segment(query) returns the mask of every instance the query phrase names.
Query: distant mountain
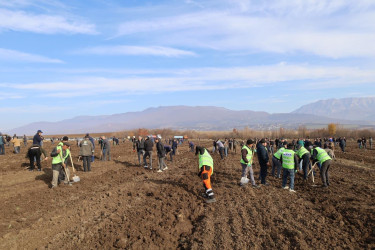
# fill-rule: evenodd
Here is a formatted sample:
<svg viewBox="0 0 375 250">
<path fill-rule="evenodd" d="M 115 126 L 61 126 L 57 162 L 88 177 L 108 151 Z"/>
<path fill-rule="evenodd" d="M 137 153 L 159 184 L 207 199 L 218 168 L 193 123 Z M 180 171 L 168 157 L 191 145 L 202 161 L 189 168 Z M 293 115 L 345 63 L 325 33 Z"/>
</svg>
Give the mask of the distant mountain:
<svg viewBox="0 0 375 250">
<path fill-rule="evenodd" d="M 321 116 L 346 120 L 375 121 L 375 97 L 370 97 L 366 98 L 354 98 L 334 99 L 322 100 L 309 104 L 305 105 L 294 111 L 291 113 L 298 114 L 311 114 Z"/>
<path fill-rule="evenodd" d="M 96 116 L 81 116 L 57 122 L 43 122 L 33 123 L 8 131 L 9 134 L 21 134 L 34 135 L 39 128 L 47 135 L 60 134 L 65 134 L 111 132 L 141 128 L 155 129 L 156 128 L 167 128 L 183 130 L 187 129 L 202 130 L 231 130 L 234 128 L 241 129 L 245 127 L 256 129 L 277 129 L 278 127 L 291 128 L 297 128 L 301 125 L 324 126 L 331 122 L 336 122 L 342 124 L 362 124 L 359 122 L 347 121 L 340 119 L 331 119 L 326 117 L 314 115 L 293 113 L 277 114 L 272 114 L 247 110 L 238 111 L 230 110 L 225 108 L 209 106 L 168 106 L 166 107 L 150 108 L 140 112 L 130 112 L 119 114 Z"/>
</svg>

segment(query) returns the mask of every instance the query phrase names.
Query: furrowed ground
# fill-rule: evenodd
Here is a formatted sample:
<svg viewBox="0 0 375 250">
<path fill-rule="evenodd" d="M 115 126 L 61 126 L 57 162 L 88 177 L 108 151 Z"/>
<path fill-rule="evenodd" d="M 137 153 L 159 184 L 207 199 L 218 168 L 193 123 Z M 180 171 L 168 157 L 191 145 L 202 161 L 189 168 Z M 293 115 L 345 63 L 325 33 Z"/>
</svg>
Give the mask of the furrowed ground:
<svg viewBox="0 0 375 250">
<path fill-rule="evenodd" d="M 102 162 L 96 159 L 89 174 L 82 171 L 82 162 L 78 162 L 78 146 L 72 145 L 73 160 L 82 181 L 71 186 L 62 185 L 53 190 L 48 188 L 52 176 L 51 161 L 44 162 L 42 172 L 30 172 L 26 170 L 25 147 L 18 156 L 11 153 L 11 147 L 6 147 L 7 154 L 0 157 L 1 184 L 0 201 L 0 249 L 108 249 L 112 248 L 153 249 L 157 248 L 170 249 L 180 248 L 185 249 L 332 249 L 336 248 L 371 249 L 375 247 L 375 150 L 361 150 L 356 148 L 354 143 L 349 145 L 347 154 L 336 151 L 337 158 L 332 164 L 330 170 L 331 185 L 329 190 L 311 186 L 312 182 L 304 183 L 299 173 L 296 177 L 295 195 L 281 188 L 281 180 L 268 176 L 270 186 L 263 186 L 259 189 L 253 189 L 249 186 L 243 187 L 238 186 L 241 174 L 240 153 L 231 153 L 223 162 L 217 154 L 213 154 L 215 169 L 212 186 L 217 199 L 216 203 L 206 204 L 201 196 L 203 189 L 201 181 L 197 174 L 197 157 L 188 150 L 187 143 L 179 147 L 179 153 L 172 162 L 167 161 L 169 170 L 157 174 L 156 154 L 154 154 L 154 170 L 146 170 L 139 166 L 130 142 L 112 147 L 112 161 Z M 259 165 L 255 163 L 255 177 L 259 176 Z M 319 172 L 315 178 L 316 184 L 321 184 Z M 52 146 L 48 143 L 45 147 L 50 154 Z M 211 142 L 200 142 L 211 149 Z"/>
</svg>

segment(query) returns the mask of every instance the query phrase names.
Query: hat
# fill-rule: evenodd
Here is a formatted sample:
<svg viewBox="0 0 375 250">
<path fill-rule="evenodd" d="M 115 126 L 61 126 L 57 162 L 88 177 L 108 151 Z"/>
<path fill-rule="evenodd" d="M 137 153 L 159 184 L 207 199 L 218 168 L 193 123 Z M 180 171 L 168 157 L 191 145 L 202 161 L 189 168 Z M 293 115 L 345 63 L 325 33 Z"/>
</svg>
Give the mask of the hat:
<svg viewBox="0 0 375 250">
<path fill-rule="evenodd" d="M 255 142 L 251 139 L 248 139 L 246 143 L 248 145 L 253 144 Z"/>
<path fill-rule="evenodd" d="M 62 139 L 64 140 L 62 141 L 68 141 L 69 140 L 68 136 L 64 136 Z"/>
<path fill-rule="evenodd" d="M 38 130 L 37 133 L 44 133 L 40 130 Z"/>
<path fill-rule="evenodd" d="M 64 142 L 63 145 L 70 147 L 70 144 L 68 142 Z"/>
</svg>

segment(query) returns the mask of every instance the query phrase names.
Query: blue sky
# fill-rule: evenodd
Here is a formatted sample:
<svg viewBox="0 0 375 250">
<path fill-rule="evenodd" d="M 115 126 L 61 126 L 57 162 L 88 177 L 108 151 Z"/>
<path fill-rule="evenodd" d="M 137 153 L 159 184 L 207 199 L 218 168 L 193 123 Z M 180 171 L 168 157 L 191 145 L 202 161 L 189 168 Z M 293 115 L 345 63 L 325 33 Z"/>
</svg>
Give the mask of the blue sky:
<svg viewBox="0 0 375 250">
<path fill-rule="evenodd" d="M 140 1 L 88 0 L 0 0 L 0 131 L 39 121 L 56 121 L 81 115 L 97 115 L 139 111 L 151 107 L 177 105 L 214 105 L 236 110 L 246 110 L 266 111 L 272 113 L 293 111 L 302 105 L 321 99 L 370 96 L 375 96 L 375 0 L 221 0 Z"/>
</svg>

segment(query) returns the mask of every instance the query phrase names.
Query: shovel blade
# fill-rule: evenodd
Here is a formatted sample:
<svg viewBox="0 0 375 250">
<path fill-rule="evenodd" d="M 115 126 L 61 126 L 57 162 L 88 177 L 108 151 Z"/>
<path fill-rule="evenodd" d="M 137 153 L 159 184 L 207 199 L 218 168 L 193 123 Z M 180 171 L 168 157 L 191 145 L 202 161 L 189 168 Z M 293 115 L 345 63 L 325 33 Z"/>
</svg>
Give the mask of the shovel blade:
<svg viewBox="0 0 375 250">
<path fill-rule="evenodd" d="M 79 176 L 75 176 L 71 179 L 73 179 L 73 182 L 79 182 L 80 181 L 80 177 Z"/>
</svg>

